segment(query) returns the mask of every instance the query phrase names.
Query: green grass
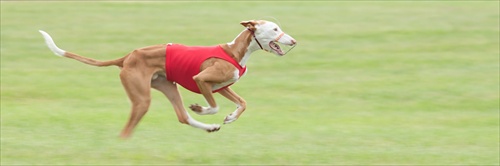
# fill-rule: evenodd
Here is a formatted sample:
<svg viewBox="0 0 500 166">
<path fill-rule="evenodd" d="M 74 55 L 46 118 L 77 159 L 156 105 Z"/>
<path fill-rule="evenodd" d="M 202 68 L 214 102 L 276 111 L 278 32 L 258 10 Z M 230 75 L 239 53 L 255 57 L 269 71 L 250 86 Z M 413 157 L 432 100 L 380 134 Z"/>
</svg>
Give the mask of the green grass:
<svg viewBox="0 0 500 166">
<path fill-rule="evenodd" d="M 50 165 L 161 164 L 228 164 L 232 165 L 267 164 L 289 165 L 293 164 L 360 165 L 382 164 L 409 165 L 499 165 L 499 67 L 499 1 L 430 1 L 426 2 L 366 1 L 352 2 L 334 1 L 330 2 L 47 2 L 1 2 L 1 165 L 46 164 Z M 113 59 L 123 56 L 135 48 L 155 44 L 172 42 L 193 45 L 212 45 L 231 41 L 243 28 L 238 22 L 250 19 L 269 19 L 266 15 L 278 18 L 284 30 L 298 40 L 299 45 L 285 57 L 277 57 L 261 51 L 254 54 L 248 64 L 249 73 L 232 87 L 249 102 L 247 111 L 233 124 L 223 126 L 219 132 L 210 134 L 179 123 L 171 106 L 162 94 L 154 91 L 152 106 L 129 141 L 117 138 L 129 115 L 129 103 L 119 81 L 117 68 L 98 68 L 85 65 L 70 59 L 56 57 L 46 47 L 38 30 L 43 29 L 52 35 L 60 48 L 96 59 Z M 217 95 L 221 110 L 217 115 L 209 116 L 190 115 L 205 123 L 222 123 L 224 117 L 235 109 L 233 104 Z M 182 91 L 185 105 L 204 102 L 202 96 Z"/>
</svg>

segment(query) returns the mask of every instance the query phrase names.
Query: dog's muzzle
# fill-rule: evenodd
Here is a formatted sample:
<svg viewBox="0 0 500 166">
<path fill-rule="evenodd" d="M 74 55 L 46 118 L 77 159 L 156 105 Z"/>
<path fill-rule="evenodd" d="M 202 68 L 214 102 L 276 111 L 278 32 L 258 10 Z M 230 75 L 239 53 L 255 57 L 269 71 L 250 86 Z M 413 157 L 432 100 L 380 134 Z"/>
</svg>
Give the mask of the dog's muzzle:
<svg viewBox="0 0 500 166">
<path fill-rule="evenodd" d="M 290 51 L 297 45 L 296 43 L 292 45 L 289 45 L 283 44 L 279 42 L 275 41 L 271 41 L 268 46 L 281 56 L 283 56 L 285 55 Z"/>
<path fill-rule="evenodd" d="M 275 51 L 275 52 L 281 56 L 283 56 L 293 49 L 297 44 L 297 43 L 293 40 L 292 44 L 289 45 L 280 43 L 279 40 L 286 34 L 283 32 L 273 41 L 269 42 L 269 47 Z M 254 39 L 260 48 L 265 51 L 270 52 L 270 50 L 264 49 L 259 41 L 255 35 L 254 31 L 250 30 L 252 29 L 247 28 L 247 30 L 249 30 L 251 32 Z"/>
<path fill-rule="evenodd" d="M 293 44 L 287 45 L 288 44 L 283 44 L 279 42 L 279 38 L 280 40 L 285 34 L 283 31 L 275 40 L 270 42 L 269 45 L 270 48 L 272 49 L 281 56 L 285 55 L 286 54 L 290 51 L 297 45 L 296 42 L 293 42 Z"/>
</svg>

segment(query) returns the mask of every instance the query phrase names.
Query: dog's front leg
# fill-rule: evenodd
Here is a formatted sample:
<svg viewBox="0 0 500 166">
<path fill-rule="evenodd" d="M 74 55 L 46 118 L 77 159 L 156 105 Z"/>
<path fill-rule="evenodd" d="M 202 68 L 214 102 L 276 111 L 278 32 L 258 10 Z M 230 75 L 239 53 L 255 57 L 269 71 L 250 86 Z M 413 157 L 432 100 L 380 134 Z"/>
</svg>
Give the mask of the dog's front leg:
<svg viewBox="0 0 500 166">
<path fill-rule="evenodd" d="M 196 113 L 202 115 L 213 114 L 217 113 L 219 108 L 218 107 L 212 94 L 212 84 L 209 82 L 213 79 L 214 75 L 210 73 L 211 68 L 208 69 L 201 72 L 197 75 L 193 77 L 202 94 L 206 100 L 209 105 L 209 107 L 204 107 L 197 104 L 190 105 L 190 109 Z"/>
<path fill-rule="evenodd" d="M 203 70 L 198 74 L 193 77 L 193 78 L 201 92 L 204 97 L 208 103 L 210 107 L 203 107 L 197 104 L 191 105 L 190 108 L 195 112 L 200 115 L 213 114 L 217 113 L 219 108 L 217 105 L 212 93 L 212 88 L 213 84 L 220 83 L 228 80 L 232 78 L 231 72 L 225 73 L 220 71 L 224 71 L 224 65 L 219 63 L 214 63 L 216 64 Z"/>
<path fill-rule="evenodd" d="M 228 124 L 233 122 L 238 119 L 241 114 L 245 111 L 246 107 L 246 102 L 243 98 L 239 96 L 229 87 L 226 88 L 218 92 L 228 99 L 233 102 L 237 105 L 237 109 L 226 117 L 224 120 L 224 124 Z"/>
<path fill-rule="evenodd" d="M 171 102 L 174 109 L 178 118 L 179 122 L 198 128 L 211 132 L 217 131 L 220 129 L 220 125 L 216 124 L 206 124 L 198 121 L 191 117 L 184 109 L 182 99 L 177 87 L 177 85 L 171 82 L 166 80 L 165 77 L 162 77 L 158 78 L 152 82 L 152 87 L 162 92 L 169 100 Z"/>
</svg>

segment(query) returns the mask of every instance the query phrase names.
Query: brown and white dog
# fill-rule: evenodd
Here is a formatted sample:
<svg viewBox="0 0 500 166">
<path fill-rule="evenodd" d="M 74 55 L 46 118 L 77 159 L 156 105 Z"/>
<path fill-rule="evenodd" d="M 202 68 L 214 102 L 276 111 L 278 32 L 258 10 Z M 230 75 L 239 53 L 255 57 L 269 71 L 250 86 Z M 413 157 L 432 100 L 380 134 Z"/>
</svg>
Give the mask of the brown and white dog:
<svg viewBox="0 0 500 166">
<path fill-rule="evenodd" d="M 215 92 L 219 93 L 237 105 L 237 109 L 233 112 L 225 117 L 224 124 L 236 121 L 246 108 L 246 104 L 245 100 L 235 93 L 229 86 L 237 81 L 241 76 L 241 68 L 245 66 L 249 58 L 251 53 L 257 50 L 264 50 L 275 54 L 281 56 L 285 55 L 288 51 L 296 45 L 296 40 L 282 31 L 279 26 L 272 22 L 261 20 L 256 21 L 251 20 L 239 22 L 246 28 L 231 42 L 225 44 L 221 44 L 211 47 L 216 50 L 220 49 L 223 55 L 230 58 L 208 57 L 200 61 L 200 66 L 190 70 L 195 70 L 194 76 L 185 76 L 187 80 L 195 83 L 195 89 L 204 96 L 209 105 L 208 107 L 204 107 L 197 104 L 190 105 L 190 109 L 196 113 L 203 115 L 217 113 L 219 109 L 212 94 Z M 130 137 L 133 130 L 138 123 L 148 110 L 151 100 L 150 89 L 153 88 L 163 93 L 169 100 L 173 106 L 180 123 L 186 124 L 211 132 L 218 131 L 221 125 L 215 124 L 206 124 L 198 121 L 191 117 L 184 108 L 181 96 L 177 88 L 177 84 L 187 87 L 176 80 L 171 79 L 167 73 L 177 74 L 176 72 L 172 73 L 167 65 L 179 65 L 175 63 L 169 63 L 169 47 L 174 46 L 171 44 L 164 44 L 149 46 L 137 49 L 122 58 L 108 61 L 100 61 L 78 55 L 74 53 L 64 51 L 56 46 L 50 35 L 45 32 L 40 30 L 49 49 L 59 56 L 68 57 L 93 66 L 109 66 L 114 65 L 121 68 L 120 78 L 126 92 L 131 102 L 131 111 L 130 118 L 121 133 L 121 137 L 126 138 Z M 190 50 L 198 47 L 186 47 Z M 286 46 L 289 50 L 283 50 Z"/>
</svg>

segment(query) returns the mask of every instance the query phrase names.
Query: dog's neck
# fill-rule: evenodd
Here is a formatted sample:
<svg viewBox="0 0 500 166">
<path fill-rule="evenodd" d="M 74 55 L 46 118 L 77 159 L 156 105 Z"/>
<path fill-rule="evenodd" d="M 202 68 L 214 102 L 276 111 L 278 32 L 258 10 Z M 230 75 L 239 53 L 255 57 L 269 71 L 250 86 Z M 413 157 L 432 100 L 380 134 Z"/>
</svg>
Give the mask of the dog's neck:
<svg viewBox="0 0 500 166">
<path fill-rule="evenodd" d="M 249 30 L 245 29 L 232 41 L 228 43 L 224 44 L 221 45 L 225 52 L 227 53 L 234 59 L 242 66 L 245 66 L 249 58 L 251 53 L 255 51 L 260 49 L 255 40 L 252 39 L 252 32 Z"/>
</svg>

